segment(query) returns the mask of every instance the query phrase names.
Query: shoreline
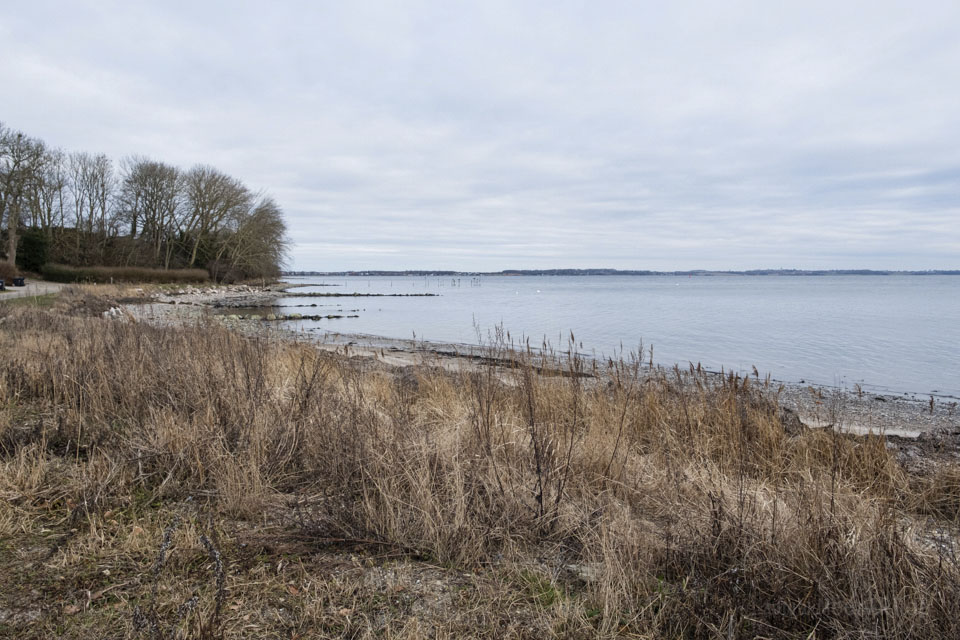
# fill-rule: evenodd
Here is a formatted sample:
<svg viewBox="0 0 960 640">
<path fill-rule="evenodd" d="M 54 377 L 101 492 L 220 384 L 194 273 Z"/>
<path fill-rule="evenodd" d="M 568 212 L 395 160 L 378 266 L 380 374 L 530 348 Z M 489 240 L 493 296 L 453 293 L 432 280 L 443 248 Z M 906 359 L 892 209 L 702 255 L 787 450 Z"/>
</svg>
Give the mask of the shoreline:
<svg viewBox="0 0 960 640">
<path fill-rule="evenodd" d="M 453 370 L 490 364 L 489 346 L 426 341 L 345 332 L 329 329 L 301 330 L 285 325 L 298 319 L 276 322 L 242 319 L 237 316 L 214 312 L 223 309 L 261 306 L 291 288 L 290 284 L 282 283 L 258 289 L 244 285 L 230 287 L 186 287 L 170 293 L 154 294 L 150 300 L 122 300 L 124 310 L 138 320 L 166 322 L 199 317 L 217 318 L 234 328 L 260 333 L 266 330 L 291 339 L 308 342 L 323 350 L 341 352 L 353 357 L 370 358 L 390 367 L 402 367 L 430 364 Z M 932 432 L 960 432 L 960 402 L 951 396 L 933 396 L 933 411 L 929 399 L 908 393 L 857 391 L 835 386 L 771 379 L 766 392 L 776 396 L 782 406 L 794 412 L 805 426 L 812 428 L 830 428 L 836 426 L 836 416 L 840 417 L 839 431 L 862 435 L 873 433 L 911 440 Z M 650 373 L 672 371 L 675 367 L 656 364 Z M 751 377 L 751 382 L 763 384 L 762 379 Z M 714 376 L 722 373 L 708 370 Z"/>
</svg>

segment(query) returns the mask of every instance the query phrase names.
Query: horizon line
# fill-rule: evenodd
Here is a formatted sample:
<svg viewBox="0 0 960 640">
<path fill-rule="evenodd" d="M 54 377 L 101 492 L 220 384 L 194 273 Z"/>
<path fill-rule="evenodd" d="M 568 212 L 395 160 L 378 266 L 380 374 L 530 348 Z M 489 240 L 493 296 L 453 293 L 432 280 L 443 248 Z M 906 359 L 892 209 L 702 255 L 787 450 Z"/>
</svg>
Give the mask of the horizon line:
<svg viewBox="0 0 960 640">
<path fill-rule="evenodd" d="M 855 268 L 804 269 L 794 268 L 708 269 L 683 269 L 669 270 L 647 269 L 583 268 L 555 268 L 479 270 L 433 269 L 375 269 L 322 270 L 318 269 L 285 269 L 280 272 L 284 275 L 349 275 L 353 274 L 368 275 L 382 274 L 387 275 L 499 275 L 518 274 L 541 275 L 702 275 L 719 274 L 742 275 L 815 274 L 860 275 L 960 275 L 960 268 L 950 269 L 877 269 Z"/>
</svg>

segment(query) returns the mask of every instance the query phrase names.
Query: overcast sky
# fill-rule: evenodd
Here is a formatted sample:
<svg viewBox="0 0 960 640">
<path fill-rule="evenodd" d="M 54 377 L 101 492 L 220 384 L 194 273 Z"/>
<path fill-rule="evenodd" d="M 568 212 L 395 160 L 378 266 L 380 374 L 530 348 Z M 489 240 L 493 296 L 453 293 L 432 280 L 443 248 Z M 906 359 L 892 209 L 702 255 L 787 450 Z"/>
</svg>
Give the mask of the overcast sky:
<svg viewBox="0 0 960 640">
<path fill-rule="evenodd" d="M 275 196 L 287 215 L 294 247 L 291 266 L 298 269 L 480 269 L 569 267 L 662 268 L 960 268 L 960 1 L 840 2 L 562 2 L 222 2 L 25 2 L 0 1 L 0 121 L 66 149 L 105 152 L 117 159 L 136 152 L 183 166 L 208 162 Z"/>
</svg>

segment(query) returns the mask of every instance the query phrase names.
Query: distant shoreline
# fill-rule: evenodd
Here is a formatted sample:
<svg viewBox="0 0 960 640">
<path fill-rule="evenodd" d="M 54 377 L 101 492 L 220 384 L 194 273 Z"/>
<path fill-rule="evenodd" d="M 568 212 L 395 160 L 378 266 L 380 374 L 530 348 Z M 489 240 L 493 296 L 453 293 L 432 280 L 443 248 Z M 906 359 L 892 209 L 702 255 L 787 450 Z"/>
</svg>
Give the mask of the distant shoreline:
<svg viewBox="0 0 960 640">
<path fill-rule="evenodd" d="M 888 276 L 893 275 L 916 276 L 960 276 L 960 270 L 931 270 L 909 271 L 853 269 L 847 270 L 826 270 L 764 269 L 737 271 L 692 270 L 682 271 L 623 270 L 610 269 L 545 269 L 541 270 L 504 270 L 495 272 L 428 270 L 402 270 L 398 271 L 378 270 L 343 271 L 283 271 L 282 276 L 417 276 L 460 277 L 497 276 L 732 276 Z"/>
</svg>

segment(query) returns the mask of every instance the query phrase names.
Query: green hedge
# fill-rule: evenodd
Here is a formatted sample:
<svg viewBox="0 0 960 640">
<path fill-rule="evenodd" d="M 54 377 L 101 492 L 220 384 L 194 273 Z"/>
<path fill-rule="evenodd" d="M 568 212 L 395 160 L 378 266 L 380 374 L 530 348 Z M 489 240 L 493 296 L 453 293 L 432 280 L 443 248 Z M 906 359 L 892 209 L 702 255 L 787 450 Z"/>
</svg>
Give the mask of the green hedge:
<svg viewBox="0 0 960 640">
<path fill-rule="evenodd" d="M 207 271 L 202 269 L 172 269 L 168 270 L 136 267 L 77 267 L 55 264 L 45 264 L 41 271 L 44 278 L 51 281 L 72 283 L 77 282 L 103 283 L 118 282 L 149 283 L 197 283 L 209 281 L 209 275 Z"/>
<path fill-rule="evenodd" d="M 28 228 L 23 231 L 19 238 L 17 254 L 17 265 L 22 269 L 29 272 L 39 272 L 48 260 L 49 242 L 47 235 L 43 230 L 35 228 Z"/>
</svg>

